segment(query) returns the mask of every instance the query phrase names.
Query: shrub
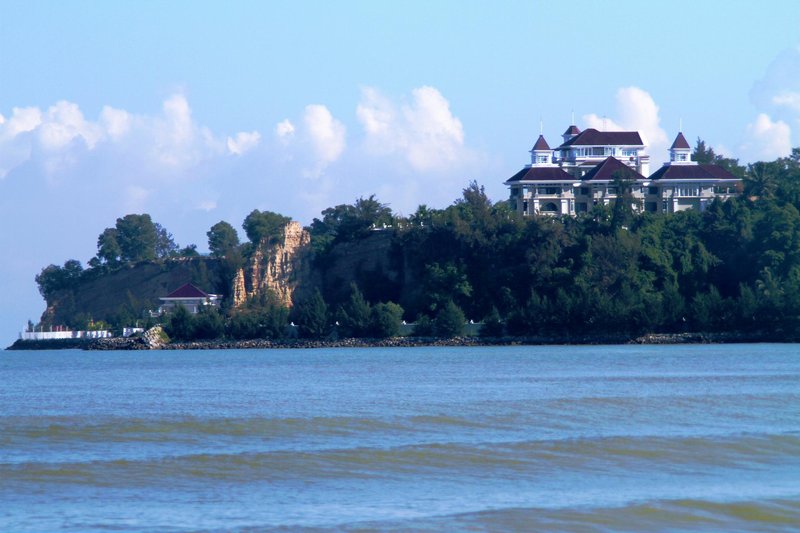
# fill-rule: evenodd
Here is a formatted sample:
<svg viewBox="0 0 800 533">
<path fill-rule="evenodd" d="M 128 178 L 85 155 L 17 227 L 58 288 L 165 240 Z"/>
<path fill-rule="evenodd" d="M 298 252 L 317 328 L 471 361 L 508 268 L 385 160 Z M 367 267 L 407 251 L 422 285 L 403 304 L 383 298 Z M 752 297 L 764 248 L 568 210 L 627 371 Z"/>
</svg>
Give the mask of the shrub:
<svg viewBox="0 0 800 533">
<path fill-rule="evenodd" d="M 434 331 L 437 336 L 450 338 L 463 334 L 465 322 L 465 316 L 461 309 L 452 301 L 448 301 L 441 309 L 437 315 L 434 324 Z"/>
<path fill-rule="evenodd" d="M 371 325 L 371 331 L 374 337 L 382 338 L 397 336 L 399 332 L 403 314 L 403 308 L 399 305 L 392 302 L 386 303 L 379 303 L 374 306 L 372 310 Z"/>
</svg>

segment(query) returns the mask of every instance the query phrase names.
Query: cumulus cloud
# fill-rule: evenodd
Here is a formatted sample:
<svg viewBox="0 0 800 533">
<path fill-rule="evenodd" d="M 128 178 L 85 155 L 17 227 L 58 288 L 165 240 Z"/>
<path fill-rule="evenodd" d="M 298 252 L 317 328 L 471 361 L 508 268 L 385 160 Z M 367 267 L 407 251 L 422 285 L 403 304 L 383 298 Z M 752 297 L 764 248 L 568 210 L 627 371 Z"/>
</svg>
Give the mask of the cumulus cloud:
<svg viewBox="0 0 800 533">
<path fill-rule="evenodd" d="M 669 137 L 660 124 L 659 107 L 648 92 L 638 87 L 625 87 L 618 89 L 616 95 L 616 117 L 613 119 L 592 114 L 585 115 L 583 119 L 586 126 L 594 129 L 613 131 L 639 131 L 645 143 L 648 147 L 647 153 L 651 156 L 653 163 L 658 163 L 666 159 L 669 142 Z M 653 164 L 651 168 L 656 169 L 657 165 Z"/>
<path fill-rule="evenodd" d="M 373 87 L 362 88 L 362 96 L 355 112 L 365 134 L 365 148 L 375 155 L 400 154 L 415 171 L 441 170 L 457 166 L 471 157 L 464 145 L 464 134 L 462 122 L 451 113 L 449 101 L 435 87 L 425 86 L 412 90 L 411 101 L 398 107 Z"/>
<path fill-rule="evenodd" d="M 345 142 L 346 130 L 344 125 L 333 117 L 330 111 L 323 105 L 314 104 L 306 106 L 303 118 L 308 137 L 318 162 L 318 168 L 323 167 L 337 160 L 345 149 Z"/>
<path fill-rule="evenodd" d="M 749 124 L 746 129 L 746 139 L 740 147 L 740 154 L 745 161 L 769 161 L 781 157 L 785 157 L 791 153 L 791 129 L 788 124 L 780 120 L 773 121 L 766 113 L 760 113 L 754 122 Z"/>
<path fill-rule="evenodd" d="M 240 132 L 234 137 L 228 137 L 227 142 L 227 147 L 231 154 L 241 155 L 253 149 L 259 144 L 261 137 L 258 131 L 253 131 L 251 132 Z"/>
</svg>

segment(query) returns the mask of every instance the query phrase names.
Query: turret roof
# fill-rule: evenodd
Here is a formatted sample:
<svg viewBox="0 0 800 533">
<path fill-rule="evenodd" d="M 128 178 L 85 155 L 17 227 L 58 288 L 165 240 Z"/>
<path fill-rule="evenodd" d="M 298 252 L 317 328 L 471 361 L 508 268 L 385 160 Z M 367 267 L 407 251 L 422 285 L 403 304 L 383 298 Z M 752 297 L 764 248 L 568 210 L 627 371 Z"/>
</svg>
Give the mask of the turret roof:
<svg viewBox="0 0 800 533">
<path fill-rule="evenodd" d="M 577 135 L 581 133 L 580 129 L 576 126 L 574 125 L 570 125 L 563 135 Z"/>
<path fill-rule="evenodd" d="M 681 132 L 679 132 L 672 145 L 670 149 L 689 149 L 691 148 L 689 144 Z"/>
<path fill-rule="evenodd" d="M 543 136 L 541 133 L 531 151 L 540 151 L 551 150 L 551 149 L 546 141 Z"/>
</svg>

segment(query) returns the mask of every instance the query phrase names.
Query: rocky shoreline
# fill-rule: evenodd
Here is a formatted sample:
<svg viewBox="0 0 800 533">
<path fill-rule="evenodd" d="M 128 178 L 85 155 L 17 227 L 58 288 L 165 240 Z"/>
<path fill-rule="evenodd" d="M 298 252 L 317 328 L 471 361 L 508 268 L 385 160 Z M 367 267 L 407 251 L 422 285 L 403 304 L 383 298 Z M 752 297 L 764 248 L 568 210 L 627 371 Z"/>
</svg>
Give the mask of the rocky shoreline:
<svg viewBox="0 0 800 533">
<path fill-rule="evenodd" d="M 465 346 L 558 345 L 597 345 L 620 344 L 662 345 L 673 344 L 709 344 L 775 342 L 799 342 L 796 335 L 780 335 L 760 333 L 655 333 L 634 337 L 623 335 L 611 335 L 515 337 L 501 337 L 493 338 L 466 336 L 447 339 L 427 337 L 396 337 L 381 339 L 355 338 L 315 340 L 309 339 L 286 339 L 280 340 L 258 339 L 236 341 L 222 340 L 166 343 L 159 328 L 153 328 L 141 336 L 124 338 L 110 338 L 86 340 L 16 341 L 8 350 L 42 350 L 65 349 L 102 350 L 207 350 L 230 349 L 287 349 L 405 347 L 446 346 L 454 347 Z"/>
</svg>

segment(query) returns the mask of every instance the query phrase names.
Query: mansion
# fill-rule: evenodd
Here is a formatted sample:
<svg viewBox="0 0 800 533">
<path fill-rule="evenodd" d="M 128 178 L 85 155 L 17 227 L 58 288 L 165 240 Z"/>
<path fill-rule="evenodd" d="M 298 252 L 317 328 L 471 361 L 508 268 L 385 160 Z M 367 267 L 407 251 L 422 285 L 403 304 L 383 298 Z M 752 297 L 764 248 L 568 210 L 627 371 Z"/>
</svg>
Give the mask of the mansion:
<svg viewBox="0 0 800 533">
<path fill-rule="evenodd" d="M 715 198 L 727 199 L 738 194 L 741 189 L 741 180 L 723 168 L 713 164 L 699 164 L 691 160 L 691 148 L 681 131 L 669 149 L 670 160 L 651 175 L 649 169 L 649 155 L 645 154 L 645 146 L 638 132 L 599 131 L 591 128 L 581 131 L 573 124 L 562 135 L 563 142 L 553 150 L 541 134 L 530 151 L 531 162 L 504 183 L 510 188 L 510 203 L 520 214 L 574 215 L 590 211 L 595 205 L 612 203 L 618 197 L 617 185 L 619 179 L 632 184 L 632 195 L 637 204 L 633 207 L 639 211 L 670 213 L 690 209 L 704 210 L 707 204 Z"/>
</svg>

